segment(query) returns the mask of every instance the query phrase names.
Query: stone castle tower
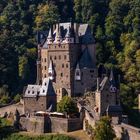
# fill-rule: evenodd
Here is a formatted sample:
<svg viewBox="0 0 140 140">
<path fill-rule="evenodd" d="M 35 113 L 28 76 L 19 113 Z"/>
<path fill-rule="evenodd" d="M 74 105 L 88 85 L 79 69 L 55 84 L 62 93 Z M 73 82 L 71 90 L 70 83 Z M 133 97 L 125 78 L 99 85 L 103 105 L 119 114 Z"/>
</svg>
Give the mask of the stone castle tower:
<svg viewBox="0 0 140 140">
<path fill-rule="evenodd" d="M 114 109 L 116 113 L 116 109 L 117 110 L 119 111 L 120 109 L 120 105 L 119 92 L 117 87 L 116 84 L 113 73 L 113 71 L 111 70 L 109 78 L 108 76 L 105 76 L 101 81 L 98 77 L 97 82 L 97 89 L 95 93 L 95 110 L 99 116 L 105 115 L 107 112 L 107 114 L 111 112 L 112 113 L 114 113 Z"/>
<path fill-rule="evenodd" d="M 57 95 L 57 100 L 59 101 L 64 95 L 75 96 L 83 95 L 85 91 L 89 91 L 93 88 L 96 83 L 97 73 L 96 65 L 95 46 L 94 39 L 91 33 L 91 31 L 88 25 L 88 24 L 66 23 L 58 23 L 60 24 L 53 25 L 53 26 L 49 31 L 47 36 L 45 40 L 41 45 L 39 43 L 38 47 L 38 51 L 37 72 L 37 84 L 40 84 L 43 79 L 47 77 L 49 77 L 53 84 L 53 86 Z"/>
</svg>

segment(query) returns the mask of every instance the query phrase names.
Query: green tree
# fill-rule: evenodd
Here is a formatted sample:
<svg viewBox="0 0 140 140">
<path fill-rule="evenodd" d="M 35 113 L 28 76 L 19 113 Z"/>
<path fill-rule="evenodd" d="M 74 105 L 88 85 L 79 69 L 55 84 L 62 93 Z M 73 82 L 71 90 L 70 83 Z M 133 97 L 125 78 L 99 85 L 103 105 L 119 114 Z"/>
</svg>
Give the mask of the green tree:
<svg viewBox="0 0 140 140">
<path fill-rule="evenodd" d="M 21 95 L 19 94 L 17 94 L 14 98 L 14 100 L 16 103 L 20 101 L 20 99 Z"/>
<path fill-rule="evenodd" d="M 77 106 L 73 100 L 73 99 L 67 96 L 64 96 L 60 101 L 57 106 L 57 110 L 58 112 L 62 112 L 65 113 L 66 111 L 67 114 L 71 114 L 79 112 L 78 111 L 78 110 Z"/>
<path fill-rule="evenodd" d="M 39 30 L 45 30 L 49 28 L 50 26 L 51 25 L 59 21 L 59 15 L 57 6 L 56 6 L 52 4 L 42 4 L 38 6 L 38 11 L 37 15 L 35 19 L 36 27 L 37 25 L 36 29 Z"/>
<path fill-rule="evenodd" d="M 96 123 L 94 131 L 95 133 L 95 138 L 94 136 L 95 140 L 113 140 L 115 137 L 115 133 L 111 125 L 111 121 L 109 117 L 103 116 L 105 117 L 103 117 Z"/>
</svg>

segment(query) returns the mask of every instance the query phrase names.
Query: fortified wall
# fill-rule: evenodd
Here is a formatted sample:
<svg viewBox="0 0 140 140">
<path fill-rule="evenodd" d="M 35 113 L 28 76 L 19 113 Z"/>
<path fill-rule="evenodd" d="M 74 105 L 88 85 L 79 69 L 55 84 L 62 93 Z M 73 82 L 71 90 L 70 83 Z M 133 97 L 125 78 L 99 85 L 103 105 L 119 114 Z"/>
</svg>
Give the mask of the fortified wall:
<svg viewBox="0 0 140 140">
<path fill-rule="evenodd" d="M 112 124 L 117 138 L 119 138 L 123 140 L 140 140 L 140 128 L 135 127 L 131 125 L 123 123 L 119 124 L 116 125 Z M 88 111 L 85 111 L 85 118 L 83 122 L 83 130 L 86 131 L 89 136 L 92 137 L 92 136 L 94 132 L 90 131 L 90 127 L 89 127 L 90 125 L 93 129 L 95 125 L 95 122 L 96 124 L 95 118 L 92 117 Z"/>
<path fill-rule="evenodd" d="M 21 117 L 20 119 L 20 123 L 22 127 L 21 129 L 26 131 L 40 133 L 44 133 L 53 132 L 55 133 L 60 132 L 58 133 L 65 132 L 69 132 L 77 130 L 82 129 L 82 120 L 81 122 L 80 118 L 61 118 L 57 117 L 43 116 L 33 116 L 31 117 Z"/>
<path fill-rule="evenodd" d="M 124 140 L 140 140 L 140 128 L 134 127 L 134 126 L 123 123 L 119 124 L 121 125 L 115 125 L 113 126 L 117 137 L 120 138 L 122 138 Z"/>
</svg>

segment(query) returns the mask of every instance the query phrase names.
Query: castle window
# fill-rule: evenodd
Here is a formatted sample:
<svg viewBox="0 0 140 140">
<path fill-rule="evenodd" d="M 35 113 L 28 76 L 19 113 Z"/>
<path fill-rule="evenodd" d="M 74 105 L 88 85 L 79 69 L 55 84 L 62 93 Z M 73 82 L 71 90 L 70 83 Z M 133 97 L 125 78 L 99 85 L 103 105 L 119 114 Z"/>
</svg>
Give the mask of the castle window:
<svg viewBox="0 0 140 140">
<path fill-rule="evenodd" d="M 30 92 L 31 91 L 28 91 L 28 95 Z"/>
<path fill-rule="evenodd" d="M 31 93 L 34 94 L 34 91 Z"/>
<path fill-rule="evenodd" d="M 55 61 L 57 58 L 55 55 L 54 57 Z"/>
<path fill-rule="evenodd" d="M 62 64 L 62 68 L 64 68 L 64 64 Z"/>
<path fill-rule="evenodd" d="M 44 68 L 46 71 L 46 66 Z"/>
<path fill-rule="evenodd" d="M 59 54 L 59 59 L 61 59 L 61 56 Z"/>
<path fill-rule="evenodd" d="M 45 91 L 46 90 L 43 90 L 43 94 Z"/>
<path fill-rule="evenodd" d="M 46 78 L 46 74 L 44 74 L 44 78 Z"/>
<path fill-rule="evenodd" d="M 66 57 L 68 56 L 64 55 L 64 59 L 68 58 Z"/>
<path fill-rule="evenodd" d="M 94 70 L 90 70 L 90 73 L 94 73 Z"/>
<path fill-rule="evenodd" d="M 61 73 L 61 77 L 63 77 L 63 73 Z"/>
<path fill-rule="evenodd" d="M 50 56 L 50 59 L 52 59 L 52 56 Z"/>
<path fill-rule="evenodd" d="M 46 62 L 46 58 L 45 57 L 44 62 Z"/>
</svg>

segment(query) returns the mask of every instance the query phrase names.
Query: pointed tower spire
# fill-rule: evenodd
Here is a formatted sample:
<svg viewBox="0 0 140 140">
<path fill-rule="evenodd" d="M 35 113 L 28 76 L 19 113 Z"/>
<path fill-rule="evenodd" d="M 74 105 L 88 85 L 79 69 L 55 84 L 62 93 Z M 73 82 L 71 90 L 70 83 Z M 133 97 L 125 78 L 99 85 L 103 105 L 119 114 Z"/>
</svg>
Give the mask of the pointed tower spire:
<svg viewBox="0 0 140 140">
<path fill-rule="evenodd" d="M 69 26 L 65 37 L 68 38 L 72 37 L 71 36 L 71 31 L 70 26 Z"/>
<path fill-rule="evenodd" d="M 77 63 L 75 71 L 75 80 L 79 81 L 80 79 L 81 81 L 81 71 L 79 67 L 79 63 Z"/>
<path fill-rule="evenodd" d="M 56 30 L 55 42 L 60 43 L 62 40 L 61 31 L 59 23 L 58 25 L 57 23 Z"/>
<path fill-rule="evenodd" d="M 47 39 L 47 43 L 50 44 L 54 41 L 53 40 L 52 28 L 50 28 L 49 33 Z"/>
<path fill-rule="evenodd" d="M 71 30 L 70 25 L 67 29 L 67 32 L 65 36 L 65 43 L 74 43 L 74 37 L 71 36 Z"/>
<path fill-rule="evenodd" d="M 110 82 L 110 92 L 114 93 L 115 92 L 117 91 L 116 84 L 115 85 L 115 80 L 113 72 L 113 69 L 111 69 L 109 80 Z"/>
<path fill-rule="evenodd" d="M 47 39 L 49 39 L 53 38 L 52 35 L 52 28 L 50 28 L 49 33 Z"/>
<path fill-rule="evenodd" d="M 54 74 L 53 63 L 51 59 L 50 61 L 48 71 L 48 75 L 50 79 L 50 80 L 54 80 Z"/>
<path fill-rule="evenodd" d="M 99 90 L 99 78 L 97 76 L 97 93 Z"/>
<path fill-rule="evenodd" d="M 112 81 L 114 81 L 114 78 L 113 69 L 111 69 L 109 80 Z"/>
</svg>

